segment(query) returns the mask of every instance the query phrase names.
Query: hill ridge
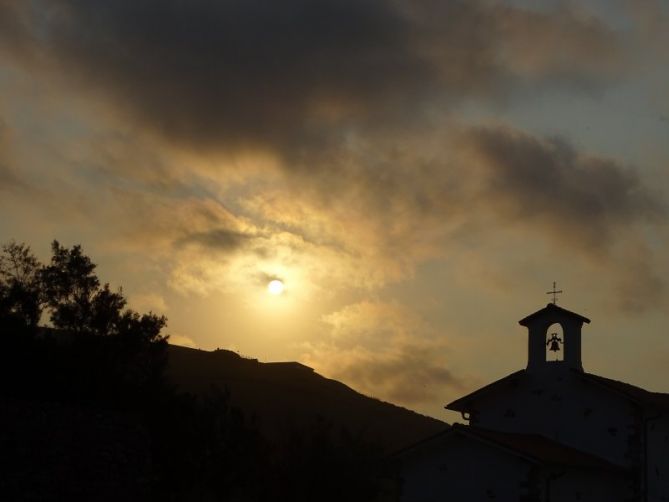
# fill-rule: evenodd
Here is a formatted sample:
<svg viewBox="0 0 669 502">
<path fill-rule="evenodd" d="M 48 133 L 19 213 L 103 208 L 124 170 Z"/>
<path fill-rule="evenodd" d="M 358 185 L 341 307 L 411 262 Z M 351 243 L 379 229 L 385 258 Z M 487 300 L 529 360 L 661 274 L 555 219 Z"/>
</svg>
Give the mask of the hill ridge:
<svg viewBox="0 0 669 502">
<path fill-rule="evenodd" d="M 371 442 L 377 442 L 386 452 L 398 449 L 445 429 L 448 424 L 392 403 L 362 394 L 340 381 L 325 377 L 304 364 L 294 361 L 281 361 L 261 362 L 257 359 L 245 357 L 233 351 L 221 348 L 212 351 L 169 344 L 168 352 L 168 377 L 182 390 L 198 394 L 207 394 L 214 387 L 229 389 L 231 402 L 250 416 L 256 417 L 260 428 L 271 437 L 276 438 L 285 435 L 288 429 L 307 426 L 312 421 L 319 418 L 328 420 L 334 425 L 362 435 Z"/>
</svg>

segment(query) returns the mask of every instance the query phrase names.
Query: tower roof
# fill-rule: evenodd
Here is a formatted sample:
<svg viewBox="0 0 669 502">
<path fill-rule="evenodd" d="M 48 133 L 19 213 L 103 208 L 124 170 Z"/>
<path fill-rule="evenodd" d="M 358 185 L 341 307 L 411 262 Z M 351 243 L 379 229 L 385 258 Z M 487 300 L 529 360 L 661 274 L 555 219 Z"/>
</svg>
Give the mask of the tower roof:
<svg viewBox="0 0 669 502">
<path fill-rule="evenodd" d="M 519 321 L 519 324 L 527 327 L 529 323 L 538 318 L 543 317 L 551 317 L 558 316 L 572 318 L 581 322 L 590 323 L 589 319 L 581 315 L 558 306 L 552 303 L 549 303 L 543 308 L 527 316 Z"/>
</svg>

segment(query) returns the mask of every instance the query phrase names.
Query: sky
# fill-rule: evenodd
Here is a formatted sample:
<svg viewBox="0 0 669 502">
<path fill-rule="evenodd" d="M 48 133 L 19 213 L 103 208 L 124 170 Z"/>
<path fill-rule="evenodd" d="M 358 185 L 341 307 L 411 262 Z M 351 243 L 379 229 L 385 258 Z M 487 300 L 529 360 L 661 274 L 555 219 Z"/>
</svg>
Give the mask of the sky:
<svg viewBox="0 0 669 502">
<path fill-rule="evenodd" d="M 517 321 L 551 301 L 546 293 L 557 280 L 560 305 L 592 319 L 582 335 L 585 370 L 659 391 L 669 391 L 668 287 L 669 95 L 669 4 L 661 0 L 554 1 L 438 0 L 114 0 L 0 0 L 0 242 L 25 242 L 45 261 L 54 238 L 67 247 L 79 243 L 98 265 L 98 275 L 128 296 L 130 308 L 167 315 L 171 342 L 210 350 L 223 347 L 263 361 L 296 360 L 363 393 L 449 421 L 444 404 L 526 365 L 527 334 Z M 269 295 L 266 285 L 276 278 L 284 283 L 283 295 Z"/>
</svg>

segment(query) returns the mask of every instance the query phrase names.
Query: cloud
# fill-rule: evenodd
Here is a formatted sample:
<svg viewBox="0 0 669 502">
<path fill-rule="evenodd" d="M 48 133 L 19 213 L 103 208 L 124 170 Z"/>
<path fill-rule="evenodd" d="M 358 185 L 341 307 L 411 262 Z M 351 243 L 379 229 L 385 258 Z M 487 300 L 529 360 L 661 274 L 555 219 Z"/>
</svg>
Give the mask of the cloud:
<svg viewBox="0 0 669 502">
<path fill-rule="evenodd" d="M 666 3 L 661 0 L 625 0 L 622 4 L 626 14 L 635 24 L 637 28 L 635 32 L 636 37 L 635 42 L 639 44 L 643 49 L 639 54 L 648 62 L 657 64 L 664 56 L 664 48 L 669 40 L 669 10 Z"/>
<path fill-rule="evenodd" d="M 208 248 L 221 250 L 225 252 L 234 251 L 244 247 L 244 246 L 252 237 L 240 232 L 223 228 L 217 228 L 200 232 L 196 232 L 188 234 L 177 241 L 177 245 L 198 244 Z"/>
<path fill-rule="evenodd" d="M 309 153 L 344 144 L 351 135 L 371 129 L 405 129 L 412 123 L 422 123 L 464 98 L 506 95 L 509 87 L 525 81 L 524 89 L 539 80 L 546 85 L 557 75 L 573 80 L 597 78 L 622 63 L 614 32 L 595 18 L 564 8 L 547 11 L 529 11 L 495 2 L 470 1 L 292 0 L 282 2 L 246 1 L 135 2 L 130 0 L 77 2 L 72 0 L 26 3 L 3 0 L 5 24 L 14 27 L 3 36 L 22 48 L 17 58 L 28 52 L 71 82 L 80 82 L 94 96 L 111 100 L 112 106 L 171 144 L 204 151 L 243 151 L 263 149 L 278 152 L 284 157 L 284 167 L 314 169 Z"/>
<path fill-rule="evenodd" d="M 660 192 L 649 186 L 638 168 L 624 164 L 615 159 L 579 150 L 566 139 L 536 135 L 504 125 L 466 126 L 433 132 L 421 138 L 393 138 L 393 145 L 382 142 L 361 145 L 341 151 L 339 157 L 322 159 L 330 168 L 274 190 L 264 191 L 246 202 L 246 207 L 254 217 L 264 218 L 300 235 L 306 240 L 324 243 L 377 263 L 390 272 L 385 276 L 391 280 L 411 273 L 413 263 L 441 257 L 448 252 L 448 241 L 466 239 L 469 232 L 514 225 L 525 229 L 537 238 L 598 259 L 611 252 L 621 239 L 636 239 L 639 228 L 661 224 L 667 216 L 667 209 Z"/>
<path fill-rule="evenodd" d="M 329 328 L 329 339 L 323 343 L 308 345 L 302 359 L 324 375 L 344 381 L 361 391 L 379 398 L 407 405 L 434 401 L 448 387 L 461 390 L 463 382 L 449 371 L 447 365 L 447 347 L 444 339 L 407 308 L 396 304 L 380 302 L 362 302 L 347 306 L 341 310 L 325 316 L 323 320 Z"/>
<path fill-rule="evenodd" d="M 575 8 L 525 9 L 498 2 L 341 0 L 266 2 L 259 1 L 119 2 L 10 2 L 1 2 L 6 50 L 36 72 L 41 69 L 109 109 L 91 120 L 123 125 L 113 137 L 94 137 L 78 169 L 56 177 L 70 184 L 61 188 L 80 219 L 94 214 L 118 244 L 146 252 L 168 269 L 175 288 L 204 293 L 239 282 L 261 283 L 268 277 L 278 276 L 300 259 L 315 288 L 376 288 L 411 277 L 420 262 L 444 259 L 471 234 L 510 223 L 523 228 L 537 240 L 559 242 L 585 256 L 610 256 L 617 240 L 666 215 L 661 202 L 631 167 L 577 150 L 565 140 L 536 136 L 508 127 L 467 127 L 452 133 L 458 107 L 469 100 L 499 100 L 538 85 L 604 85 L 627 67 L 627 57 L 619 33 L 591 14 Z M 620 253 L 614 257 L 620 266 L 629 260 Z M 73 171 L 80 185 L 71 187 Z M 108 209 L 97 203 L 106 196 Z"/>
<path fill-rule="evenodd" d="M 170 333 L 169 336 L 168 342 L 173 345 L 184 346 L 182 347 L 198 348 L 196 342 L 192 338 L 180 334 Z"/>
<path fill-rule="evenodd" d="M 12 193 L 24 194 L 32 190 L 24 178 L 15 167 L 15 161 L 13 153 L 13 135 L 12 131 L 4 122 L 0 116 L 0 192 L 5 194 Z"/>
<path fill-rule="evenodd" d="M 483 228 L 489 229 L 497 227 L 522 229 L 534 243 L 529 253 L 537 253 L 536 246 L 540 241 L 563 248 L 556 256 L 570 252 L 572 267 L 578 261 L 589 270 L 598 269 L 597 273 L 610 280 L 610 293 L 616 309 L 629 313 L 639 313 L 662 303 L 666 289 L 659 257 L 653 251 L 653 239 L 648 239 L 648 232 L 659 234 L 667 218 L 667 207 L 661 192 L 648 185 L 640 175 L 640 170 L 613 159 L 578 150 L 563 138 L 535 136 L 520 130 L 498 125 L 466 128 L 454 136 L 460 168 L 467 171 L 461 186 L 463 200 L 473 220 L 484 221 Z"/>
<path fill-rule="evenodd" d="M 645 186 L 636 171 L 609 158 L 599 157 L 576 151 L 565 139 L 533 136 L 522 131 L 501 126 L 468 128 L 458 139 L 464 153 L 461 163 L 471 170 L 468 190 L 478 206 L 482 206 L 506 221 L 543 228 L 557 238 L 575 246 L 595 250 L 606 249 L 620 229 L 634 225 L 659 221 L 666 216 L 666 207 L 659 194 Z"/>
<path fill-rule="evenodd" d="M 141 188 L 125 187 L 120 189 L 113 187 L 107 193 L 114 209 L 108 210 L 98 207 L 94 209 L 105 213 L 104 217 L 117 225 L 119 236 L 128 246 L 161 252 L 173 253 L 195 247 L 199 248 L 209 253 L 229 254 L 243 247 L 245 242 L 249 241 L 256 228 L 253 224 L 224 206 L 219 201 L 207 196 L 196 196 L 188 193 L 175 196 L 169 193 L 152 193 Z M 132 218 L 137 214 L 141 214 L 143 218 Z"/>
<path fill-rule="evenodd" d="M 666 297 L 667 287 L 665 278 L 667 272 L 659 267 L 653 254 L 645 243 L 633 241 L 625 244 L 622 251 L 623 255 L 618 261 L 618 266 L 609 268 L 616 270 L 614 277 L 614 286 L 616 294 L 613 300 L 612 310 L 622 311 L 627 314 L 639 315 L 657 307 L 661 309 L 666 305 Z"/>
<path fill-rule="evenodd" d="M 134 294 L 130 297 L 129 302 L 131 308 L 139 312 L 143 312 L 150 311 L 161 315 L 166 313 L 167 309 L 167 305 L 163 296 L 154 292 L 142 293 Z"/>
<path fill-rule="evenodd" d="M 5 191 L 11 191 L 24 185 L 16 173 L 6 164 L 2 161 L 0 152 L 0 192 Z"/>
<path fill-rule="evenodd" d="M 105 245 L 146 256 L 164 271 L 173 287 L 182 292 L 207 295 L 215 291 L 237 291 L 248 284 L 265 285 L 269 277 L 292 279 L 298 268 L 310 291 L 377 290 L 385 285 L 410 278 L 420 264 L 432 260 L 452 260 L 474 239 L 484 262 L 486 250 L 512 226 L 523 230 L 529 242 L 557 244 L 574 259 L 604 261 L 618 278 L 619 290 L 631 288 L 656 296 L 661 279 L 651 251 L 645 274 L 622 275 L 633 263 L 632 254 L 618 248 L 621 241 L 632 241 L 643 247 L 642 229 L 660 221 L 667 215 L 660 196 L 648 187 L 635 168 L 576 148 L 566 140 L 540 136 L 506 126 L 462 127 L 427 130 L 422 135 L 373 135 L 351 141 L 339 149 L 310 153 L 315 169 L 286 171 L 269 169 L 249 170 L 242 176 L 215 175 L 209 166 L 201 168 L 197 157 L 171 156 L 137 141 L 106 141 L 106 135 L 75 151 L 77 156 L 49 163 L 54 179 L 38 202 L 50 201 L 81 234 L 86 222 L 103 236 Z"/>
<path fill-rule="evenodd" d="M 292 0 L 283 3 L 223 1 L 165 2 L 53 2 L 35 9 L 32 20 L 40 25 L 45 43 L 37 48 L 88 85 L 106 92 L 134 118 L 170 140 L 193 146 L 217 149 L 285 145 L 308 141 L 310 128 L 318 125 L 320 115 L 335 116 L 366 107 L 366 100 L 391 104 L 410 83 L 422 81 L 428 68 L 418 59 L 407 53 L 403 22 L 387 3 L 374 0 L 319 1 Z"/>
<path fill-rule="evenodd" d="M 495 28 L 502 45 L 499 51 L 501 63 L 512 68 L 514 73 L 536 83 L 551 80 L 578 87 L 589 88 L 600 85 L 613 78 L 620 77 L 630 65 L 630 59 L 621 36 L 601 19 L 577 5 L 559 4 L 551 11 L 515 8 L 498 3 L 493 9 L 496 20 Z"/>
<path fill-rule="evenodd" d="M 4 53 L 13 53 L 18 54 L 22 57 L 28 56 L 23 49 L 30 43 L 30 31 L 28 15 L 21 3 L 13 0 L 0 0 L 0 39 L 3 43 L 0 44 L 0 56 Z"/>
</svg>

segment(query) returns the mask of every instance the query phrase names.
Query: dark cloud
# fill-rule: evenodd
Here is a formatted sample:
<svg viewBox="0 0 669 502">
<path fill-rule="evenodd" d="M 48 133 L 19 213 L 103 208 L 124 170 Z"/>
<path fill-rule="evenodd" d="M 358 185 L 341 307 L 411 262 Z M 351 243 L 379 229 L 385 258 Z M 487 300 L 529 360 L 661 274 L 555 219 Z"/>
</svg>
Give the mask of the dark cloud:
<svg viewBox="0 0 669 502">
<path fill-rule="evenodd" d="M 540 8 L 524 10 L 502 5 L 495 7 L 495 27 L 499 40 L 504 41 L 498 55 L 502 64 L 512 67 L 518 75 L 523 76 L 532 85 L 553 83 L 576 89 L 591 91 L 601 86 L 606 80 L 619 77 L 624 67 L 629 67 L 630 61 L 621 36 L 604 22 L 585 10 L 558 4 L 555 10 L 547 13 Z"/>
<path fill-rule="evenodd" d="M 368 101 L 391 103 L 401 100 L 403 92 L 430 79 L 428 67 L 408 51 L 406 25 L 389 4 L 378 0 L 292 0 L 288 2 L 250 1 L 135 2 L 122 0 L 118 2 L 86 2 L 66 1 L 50 2 L 42 26 L 46 51 L 76 78 L 110 93 L 133 116 L 156 131 L 183 144 L 212 148 L 293 145 L 299 132 L 300 141 L 308 142 L 312 128 L 318 128 L 320 115 L 358 113 L 357 109 L 368 107 Z"/>
<path fill-rule="evenodd" d="M 616 308 L 628 314 L 641 314 L 655 308 L 664 309 L 666 302 L 666 296 L 667 288 L 664 276 L 659 274 L 655 265 L 652 254 L 643 246 L 636 245 L 631 248 L 631 256 L 627 257 L 625 265 L 618 274 L 615 286 L 617 293 Z"/>
<path fill-rule="evenodd" d="M 27 190 L 28 186 L 13 166 L 12 157 L 10 150 L 11 143 L 10 139 L 10 130 L 5 124 L 1 117 L 0 119 L 0 192 L 6 192 L 20 190 Z"/>
<path fill-rule="evenodd" d="M 0 191 L 6 191 L 14 189 L 23 186 L 22 182 L 20 180 L 14 171 L 0 161 Z"/>
<path fill-rule="evenodd" d="M 636 171 L 611 159 L 588 155 L 577 151 L 563 139 L 540 138 L 505 127 L 482 127 L 470 129 L 458 138 L 470 154 L 467 158 L 476 186 L 473 190 L 479 205 L 487 206 L 502 218 L 540 226 L 567 242 L 596 247 L 606 247 L 619 228 L 630 224 L 657 221 L 666 214 L 666 208 L 659 196 L 643 184 Z"/>
<path fill-rule="evenodd" d="M 340 311 L 325 316 L 324 320 L 330 327 L 330 342 L 311 346 L 304 356 L 305 360 L 327 375 L 352 384 L 356 388 L 380 398 L 409 405 L 428 402 L 438 398 L 445 388 L 462 389 L 463 380 L 454 375 L 447 367 L 444 355 L 445 347 L 443 334 L 438 335 L 411 311 L 398 305 L 378 302 L 363 302 L 358 304 L 350 305 Z"/>
<path fill-rule="evenodd" d="M 390 401 L 414 405 L 418 403 L 428 403 L 440 398 L 446 388 L 460 389 L 464 387 L 462 380 L 458 378 L 450 371 L 435 360 L 433 349 L 416 344 L 403 346 L 390 357 L 383 354 L 364 360 L 354 360 L 344 365 L 335 372 L 335 376 L 345 381 L 354 382 L 359 388 L 372 390 L 383 395 L 376 395 Z"/>
<path fill-rule="evenodd" d="M 610 31 L 565 9 L 543 14 L 477 1 L 291 0 L 280 2 L 264 0 L 193 0 L 188 2 L 151 0 L 18 2 L 2 1 L 6 25 L 12 28 L 3 36 L 15 46 L 30 47 L 69 78 L 112 97 L 113 102 L 141 124 L 178 145 L 210 150 L 265 147 L 289 155 L 291 166 L 300 160 L 303 150 L 318 151 L 329 143 L 343 144 L 350 133 L 368 128 L 407 127 L 413 120 L 425 118 L 441 106 L 464 97 L 498 93 L 511 81 L 572 73 L 565 61 L 589 60 L 589 65 L 573 65 L 576 74 L 597 74 L 602 47 L 608 48 L 606 60 L 617 57 Z M 552 35 L 549 42 L 535 44 L 536 24 Z M 563 42 L 577 38 L 578 47 Z"/>
<path fill-rule="evenodd" d="M 303 355 L 306 361 L 328 376 L 349 383 L 359 390 L 375 397 L 407 405 L 433 402 L 441 396 L 445 389 L 464 389 L 464 380 L 456 376 L 444 366 L 445 362 L 438 347 L 425 341 L 420 332 L 412 333 L 414 340 L 396 340 L 390 331 L 385 339 L 379 341 L 381 345 L 375 348 L 363 348 L 370 343 L 370 338 L 361 338 L 357 340 L 358 346 L 348 349 L 338 344 L 319 346 L 311 349 L 310 353 Z"/>
<path fill-rule="evenodd" d="M 215 229 L 206 231 L 191 233 L 177 240 L 176 244 L 179 246 L 190 244 L 197 244 L 202 246 L 211 250 L 226 252 L 236 251 L 244 247 L 252 237 L 248 235 L 238 231 L 227 229 Z"/>
<path fill-rule="evenodd" d="M 14 0 L 0 0 L 0 55 L 4 52 L 17 53 L 23 57 L 28 56 L 23 49 L 29 44 L 30 38 L 30 29 L 27 24 L 26 14 L 24 8 L 25 6 Z"/>
<path fill-rule="evenodd" d="M 17 187 L 22 185 L 22 184 L 17 175 L 10 167 L 3 162 L 0 157 L 0 190 L 6 190 Z"/>
</svg>

